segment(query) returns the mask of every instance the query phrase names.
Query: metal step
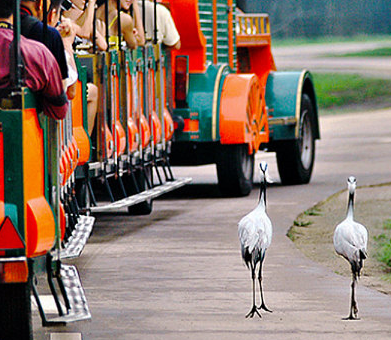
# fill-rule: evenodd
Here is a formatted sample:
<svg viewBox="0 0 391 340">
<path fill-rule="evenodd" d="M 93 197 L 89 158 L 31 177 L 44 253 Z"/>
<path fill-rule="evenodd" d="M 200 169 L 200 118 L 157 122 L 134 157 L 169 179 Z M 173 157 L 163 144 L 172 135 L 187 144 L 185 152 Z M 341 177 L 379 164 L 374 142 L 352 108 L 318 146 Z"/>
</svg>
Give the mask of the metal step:
<svg viewBox="0 0 391 340">
<path fill-rule="evenodd" d="M 91 212 L 104 212 L 117 211 L 118 209 L 126 207 L 140 203 L 150 199 L 152 199 L 179 188 L 191 182 L 193 178 L 187 177 L 183 178 L 180 178 L 173 181 L 170 181 L 163 184 L 137 194 L 133 195 L 112 203 L 104 204 L 94 207 L 90 208 Z"/>
<path fill-rule="evenodd" d="M 95 217 L 81 215 L 78 221 L 72 234 L 68 239 L 66 244 L 65 244 L 63 249 L 61 249 L 60 256 L 61 259 L 69 259 L 79 257 L 92 231 L 95 219 Z"/>
<path fill-rule="evenodd" d="M 69 302 L 69 309 L 67 314 L 49 320 L 50 323 L 67 323 L 91 319 L 91 316 L 83 288 L 81 282 L 76 266 L 71 265 L 61 264 L 60 272 L 66 295 Z"/>
</svg>

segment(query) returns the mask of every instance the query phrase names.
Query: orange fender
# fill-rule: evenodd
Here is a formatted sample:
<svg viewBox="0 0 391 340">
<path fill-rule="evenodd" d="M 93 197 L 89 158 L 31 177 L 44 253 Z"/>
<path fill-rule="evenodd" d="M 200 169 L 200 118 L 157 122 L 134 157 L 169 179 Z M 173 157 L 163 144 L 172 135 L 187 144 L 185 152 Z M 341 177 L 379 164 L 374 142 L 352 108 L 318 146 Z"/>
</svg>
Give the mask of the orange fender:
<svg viewBox="0 0 391 340">
<path fill-rule="evenodd" d="M 83 165 L 89 160 L 90 156 L 90 141 L 88 137 L 87 133 L 83 125 L 83 95 L 82 82 L 78 79 L 76 89 L 76 95 L 72 102 L 72 115 L 73 135 L 75 139 L 79 152 L 79 156 L 77 165 Z"/>
<path fill-rule="evenodd" d="M 136 151 L 139 145 L 139 134 L 138 129 L 135 123 L 132 118 L 129 118 L 128 121 L 128 125 L 129 145 L 129 152 L 133 152 Z"/>
<path fill-rule="evenodd" d="M 170 113 L 169 112 L 165 107 L 164 112 L 164 122 L 165 140 L 168 141 L 171 139 L 174 133 L 174 123 Z"/>
<path fill-rule="evenodd" d="M 40 126 L 35 109 L 27 109 L 23 111 L 23 174 L 24 178 L 23 183 L 25 211 L 26 218 L 25 222 L 27 253 L 29 258 L 45 254 L 53 247 L 55 238 L 55 223 L 53 214 L 50 206 L 45 197 L 44 168 L 44 155 L 43 132 Z"/>
<path fill-rule="evenodd" d="M 103 152 L 103 156 L 109 158 L 112 156 L 114 150 L 113 149 L 113 136 L 107 124 L 106 122 L 101 128 L 102 138 L 101 140 L 103 145 L 104 138 L 103 135 L 106 134 L 106 145 L 102 148 L 104 148 Z M 107 155 L 105 154 L 107 151 Z"/>
<path fill-rule="evenodd" d="M 124 153 L 126 148 L 126 135 L 125 131 L 122 126 L 120 122 L 120 121 L 117 120 L 115 126 L 116 137 L 117 145 L 117 151 L 118 155 L 120 155 Z"/>
<path fill-rule="evenodd" d="M 158 116 L 155 111 L 153 111 L 152 116 L 153 135 L 154 139 L 154 144 L 161 142 L 162 136 L 162 128 L 161 123 Z"/>
<path fill-rule="evenodd" d="M 257 151 L 261 143 L 266 143 L 269 139 L 269 133 L 266 114 L 266 108 L 263 96 L 264 91 L 261 87 L 258 77 L 254 74 L 230 74 L 225 78 L 221 95 L 220 114 L 220 140 L 221 144 L 248 144 L 250 153 Z"/>
<path fill-rule="evenodd" d="M 148 123 L 147 120 L 143 114 L 140 115 L 141 134 L 141 138 L 142 148 L 144 148 L 148 146 L 150 141 L 151 131 Z"/>
</svg>

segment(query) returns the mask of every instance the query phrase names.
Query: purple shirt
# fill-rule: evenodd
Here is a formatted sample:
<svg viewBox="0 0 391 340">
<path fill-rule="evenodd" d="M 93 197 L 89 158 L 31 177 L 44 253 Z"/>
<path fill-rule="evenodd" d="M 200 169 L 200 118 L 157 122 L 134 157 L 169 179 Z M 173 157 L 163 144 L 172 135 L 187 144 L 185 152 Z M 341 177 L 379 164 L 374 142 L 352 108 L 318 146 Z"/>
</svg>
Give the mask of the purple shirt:
<svg viewBox="0 0 391 340">
<path fill-rule="evenodd" d="M 57 119 L 63 119 L 66 115 L 68 108 L 68 101 L 63 89 L 62 78 L 58 64 L 52 53 L 41 43 L 31 40 L 21 36 L 20 43 L 22 57 L 25 69 L 24 76 L 24 82 L 26 86 L 34 92 L 39 92 L 42 96 L 42 101 L 44 113 L 50 117 Z M 13 30 L 5 28 L 0 28 L 0 88 L 5 88 L 10 86 L 10 59 L 9 47 L 13 38 Z"/>
</svg>

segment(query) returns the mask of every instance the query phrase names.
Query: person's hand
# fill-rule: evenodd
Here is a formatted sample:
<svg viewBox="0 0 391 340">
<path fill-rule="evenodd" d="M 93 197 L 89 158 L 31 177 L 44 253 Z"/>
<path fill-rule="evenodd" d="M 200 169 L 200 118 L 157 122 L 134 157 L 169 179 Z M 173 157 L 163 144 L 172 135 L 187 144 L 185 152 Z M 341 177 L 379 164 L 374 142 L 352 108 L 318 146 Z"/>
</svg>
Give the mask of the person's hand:
<svg viewBox="0 0 391 340">
<path fill-rule="evenodd" d="M 140 35 L 137 29 L 135 28 L 133 28 L 133 34 L 136 40 L 139 41 L 140 37 Z"/>
<path fill-rule="evenodd" d="M 60 33 L 63 39 L 69 37 L 74 34 L 71 20 L 67 18 L 63 18 L 61 22 L 57 27 L 57 29 Z"/>
</svg>

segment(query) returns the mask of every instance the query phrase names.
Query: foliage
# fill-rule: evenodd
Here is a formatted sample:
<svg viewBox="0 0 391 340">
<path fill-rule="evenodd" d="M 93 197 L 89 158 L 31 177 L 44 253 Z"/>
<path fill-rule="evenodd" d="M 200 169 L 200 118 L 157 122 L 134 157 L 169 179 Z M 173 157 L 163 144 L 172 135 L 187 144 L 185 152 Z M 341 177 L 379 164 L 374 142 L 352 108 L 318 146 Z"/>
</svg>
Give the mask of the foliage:
<svg viewBox="0 0 391 340">
<path fill-rule="evenodd" d="M 376 240 L 377 246 L 376 256 L 379 261 L 383 263 L 389 267 L 391 267 L 391 239 L 388 234 L 383 233 L 379 235 L 374 237 L 375 242 Z M 383 229 L 389 231 L 387 230 L 391 230 L 391 219 L 388 219 L 383 222 Z"/>
</svg>

